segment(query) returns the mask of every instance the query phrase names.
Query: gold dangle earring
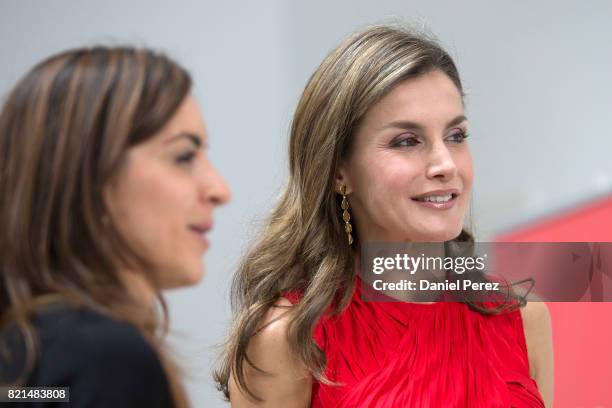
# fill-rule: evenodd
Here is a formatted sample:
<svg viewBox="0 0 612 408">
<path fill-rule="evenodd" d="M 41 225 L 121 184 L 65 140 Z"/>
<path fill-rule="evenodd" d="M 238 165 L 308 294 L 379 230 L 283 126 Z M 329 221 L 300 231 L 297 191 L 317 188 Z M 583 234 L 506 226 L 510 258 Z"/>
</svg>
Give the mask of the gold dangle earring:
<svg viewBox="0 0 612 408">
<path fill-rule="evenodd" d="M 352 230 L 352 226 L 350 222 L 350 214 L 348 210 L 349 206 L 348 201 L 346 195 L 346 185 L 341 185 L 341 192 L 342 196 L 341 209 L 343 210 L 342 217 L 345 223 L 345 232 L 347 233 L 348 243 L 349 247 L 353 243 Z"/>
</svg>

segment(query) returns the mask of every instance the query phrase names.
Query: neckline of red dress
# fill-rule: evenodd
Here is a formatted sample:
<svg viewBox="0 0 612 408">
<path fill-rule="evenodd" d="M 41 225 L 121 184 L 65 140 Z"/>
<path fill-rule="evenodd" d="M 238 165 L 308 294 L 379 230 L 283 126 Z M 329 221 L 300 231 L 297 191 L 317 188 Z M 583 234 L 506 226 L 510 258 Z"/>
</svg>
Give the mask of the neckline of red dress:
<svg viewBox="0 0 612 408">
<path fill-rule="evenodd" d="M 385 303 L 390 302 L 392 303 L 408 305 L 412 307 L 421 308 L 432 309 L 437 308 L 442 306 L 446 303 L 451 303 L 446 301 L 439 301 L 430 303 L 416 302 L 410 302 L 401 300 L 387 295 L 383 293 L 370 288 L 369 286 L 365 285 L 362 286 L 363 281 L 358 273 L 355 279 L 355 291 L 357 296 L 365 302 L 380 303 Z M 364 286 L 366 291 L 375 296 L 378 300 L 363 300 L 362 294 L 362 290 L 364 290 Z"/>
</svg>

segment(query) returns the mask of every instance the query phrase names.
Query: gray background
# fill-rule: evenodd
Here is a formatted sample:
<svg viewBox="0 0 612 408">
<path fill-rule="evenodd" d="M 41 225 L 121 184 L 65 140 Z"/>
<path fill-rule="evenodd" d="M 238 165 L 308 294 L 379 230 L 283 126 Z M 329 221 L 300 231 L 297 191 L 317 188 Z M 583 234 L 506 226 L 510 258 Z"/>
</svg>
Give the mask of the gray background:
<svg viewBox="0 0 612 408">
<path fill-rule="evenodd" d="M 189 390 L 195 406 L 225 406 L 211 381 L 210 370 L 229 321 L 228 284 L 240 257 L 273 204 L 286 174 L 286 138 L 292 112 L 303 86 L 320 61 L 344 36 L 366 24 L 399 21 L 434 32 L 456 59 L 467 90 L 467 114 L 471 122 L 471 142 L 476 172 L 473 213 L 478 239 L 484 240 L 497 232 L 612 191 L 612 133 L 609 118 L 612 111 L 612 53 L 610 49 L 612 4 L 604 1 L 576 2 L 550 1 L 531 2 L 451 1 L 325 1 L 291 2 L 279 0 L 260 2 L 181 1 L 68 1 L 0 0 L 0 93 L 3 97 L 22 74 L 39 60 L 64 48 L 101 43 L 146 45 L 166 51 L 193 72 L 198 97 L 211 134 L 211 156 L 233 190 L 233 202 L 217 212 L 211 250 L 206 256 L 207 276 L 200 286 L 169 293 L 175 351 L 187 374 Z"/>
</svg>

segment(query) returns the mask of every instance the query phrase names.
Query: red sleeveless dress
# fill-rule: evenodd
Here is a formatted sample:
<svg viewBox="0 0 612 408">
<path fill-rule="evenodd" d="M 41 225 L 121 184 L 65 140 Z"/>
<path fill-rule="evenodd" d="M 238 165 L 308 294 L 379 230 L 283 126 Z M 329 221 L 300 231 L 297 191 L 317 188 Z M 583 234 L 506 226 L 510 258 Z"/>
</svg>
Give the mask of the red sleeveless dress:
<svg viewBox="0 0 612 408">
<path fill-rule="evenodd" d="M 536 382 L 530 378 L 528 358 L 520 310 L 493 316 L 486 316 L 471 310 L 461 302 L 440 302 L 429 304 L 398 302 L 366 302 L 361 300 L 361 280 L 357 277 L 354 294 L 348 307 L 339 315 L 322 318 L 315 328 L 314 339 L 327 357 L 326 374 L 330 380 L 343 384 L 336 386 L 313 382 L 311 407 L 421 407 L 443 408 L 545 407 Z M 300 293 L 291 292 L 284 295 L 292 303 L 299 303 Z"/>
</svg>

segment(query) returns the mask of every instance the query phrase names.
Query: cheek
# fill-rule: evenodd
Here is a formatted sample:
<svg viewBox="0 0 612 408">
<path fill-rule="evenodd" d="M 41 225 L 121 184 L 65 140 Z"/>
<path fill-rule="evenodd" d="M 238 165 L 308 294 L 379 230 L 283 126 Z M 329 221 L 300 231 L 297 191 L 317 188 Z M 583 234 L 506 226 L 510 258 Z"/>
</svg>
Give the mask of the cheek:
<svg viewBox="0 0 612 408">
<path fill-rule="evenodd" d="M 455 161 L 458 171 L 459 175 L 463 181 L 464 185 L 464 190 L 468 192 L 471 188 L 473 182 L 474 174 L 472 158 L 469 150 L 466 149 L 466 151 L 459 154 L 455 157 Z"/>
<path fill-rule="evenodd" d="M 149 226 L 143 233 L 150 233 L 154 235 L 143 237 L 148 240 L 149 248 L 152 257 L 163 258 L 158 260 L 165 264 L 170 263 L 176 257 L 185 245 L 185 239 L 192 238 L 188 229 L 189 222 L 194 222 L 192 211 L 196 198 L 190 183 L 179 179 L 154 180 L 142 196 L 142 205 L 149 208 L 140 218 L 142 223 Z"/>
<path fill-rule="evenodd" d="M 355 180 L 355 198 L 364 215 L 378 224 L 387 222 L 382 220 L 390 217 L 394 219 L 398 216 L 397 212 L 402 212 L 407 202 L 406 199 L 412 195 L 414 186 L 418 185 L 418 179 L 422 171 L 414 161 L 409 161 L 401 157 L 389 155 L 383 155 L 376 160 L 369 160 L 353 172 Z"/>
<path fill-rule="evenodd" d="M 400 157 L 387 155 L 375 161 L 371 161 L 361 168 L 358 173 L 359 183 L 359 188 L 364 191 L 369 191 L 373 199 L 379 198 L 380 200 L 385 202 L 395 199 L 408 193 L 415 184 L 415 181 L 423 171 L 413 162 Z"/>
<path fill-rule="evenodd" d="M 189 221 L 189 209 L 196 199 L 193 187 L 185 180 L 180 177 L 173 176 L 171 172 L 150 170 L 146 172 L 134 172 L 125 181 L 119 193 L 117 209 L 117 220 L 118 226 L 129 242 L 141 255 L 154 262 L 166 264 L 170 260 L 165 258 L 176 256 L 176 247 L 180 246 L 188 232 L 187 228 Z"/>
</svg>

